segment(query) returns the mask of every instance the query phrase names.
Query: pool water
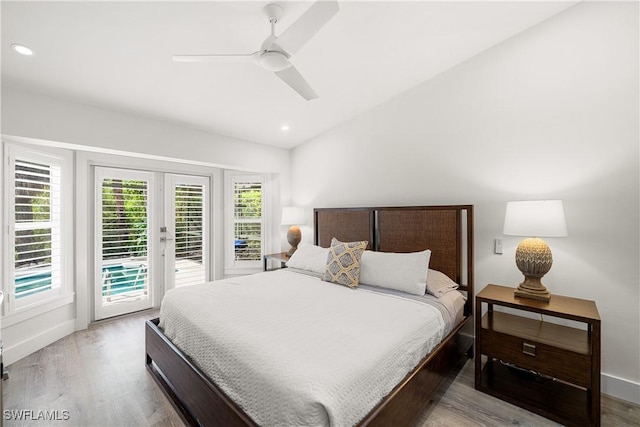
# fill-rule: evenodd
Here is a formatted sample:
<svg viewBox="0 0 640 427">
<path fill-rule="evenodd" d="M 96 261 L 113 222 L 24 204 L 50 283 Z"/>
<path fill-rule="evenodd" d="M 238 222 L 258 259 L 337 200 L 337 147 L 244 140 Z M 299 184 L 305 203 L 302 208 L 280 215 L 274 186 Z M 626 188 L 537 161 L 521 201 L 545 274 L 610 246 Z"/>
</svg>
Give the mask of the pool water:
<svg viewBox="0 0 640 427">
<path fill-rule="evenodd" d="M 145 265 L 126 266 L 121 264 L 102 267 L 102 272 L 103 282 L 102 291 L 102 295 L 105 296 L 120 294 L 132 291 L 145 289 L 147 270 Z"/>
<path fill-rule="evenodd" d="M 102 267 L 102 273 L 103 282 L 102 289 L 102 295 L 107 296 L 120 294 L 132 291 L 144 289 L 147 275 L 146 265 L 132 265 L 117 264 Z M 40 292 L 46 291 L 51 289 L 51 272 L 43 272 L 20 276 L 15 279 L 16 298 L 25 297 Z"/>
</svg>

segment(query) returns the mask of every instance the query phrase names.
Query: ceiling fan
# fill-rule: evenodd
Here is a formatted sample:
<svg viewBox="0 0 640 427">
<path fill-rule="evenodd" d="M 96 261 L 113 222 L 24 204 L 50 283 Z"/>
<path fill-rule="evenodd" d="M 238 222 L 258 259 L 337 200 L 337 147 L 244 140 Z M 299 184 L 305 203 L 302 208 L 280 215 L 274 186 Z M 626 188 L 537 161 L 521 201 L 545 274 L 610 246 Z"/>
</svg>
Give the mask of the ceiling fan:
<svg viewBox="0 0 640 427">
<path fill-rule="evenodd" d="M 319 97 L 316 93 L 293 65 L 290 61 L 291 56 L 306 44 L 339 10 L 337 1 L 326 1 L 320 0 L 315 3 L 305 12 L 285 31 L 278 37 L 275 33 L 275 25 L 282 16 L 283 12 L 282 7 L 276 4 L 267 4 L 263 9 L 264 14 L 268 17 L 271 27 L 271 34 L 267 37 L 258 51 L 246 54 L 177 55 L 173 56 L 173 61 L 178 62 L 252 62 L 260 65 L 267 70 L 272 71 L 282 80 L 308 101 Z"/>
</svg>

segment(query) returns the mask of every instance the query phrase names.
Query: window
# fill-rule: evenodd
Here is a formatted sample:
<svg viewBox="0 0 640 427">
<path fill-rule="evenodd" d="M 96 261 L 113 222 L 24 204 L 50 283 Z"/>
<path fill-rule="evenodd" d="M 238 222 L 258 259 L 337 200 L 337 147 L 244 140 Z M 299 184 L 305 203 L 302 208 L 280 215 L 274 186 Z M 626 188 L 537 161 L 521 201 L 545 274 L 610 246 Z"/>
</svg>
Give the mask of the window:
<svg viewBox="0 0 640 427">
<path fill-rule="evenodd" d="M 100 272 L 102 285 L 101 289 L 103 304 L 118 303 L 128 299 L 148 298 L 148 286 L 146 260 L 148 254 L 147 245 L 147 194 L 148 190 L 146 181 L 131 179 L 119 179 L 103 178 L 101 196 L 102 202 L 101 223 L 102 239 L 101 244 L 102 248 Z"/>
<path fill-rule="evenodd" d="M 135 180 L 107 179 L 102 180 L 102 256 L 104 260 L 117 259 L 132 257 L 147 257 L 147 182 Z"/>
<path fill-rule="evenodd" d="M 175 248 L 175 271 L 174 286 L 183 286 L 205 282 L 207 277 L 206 260 L 207 245 L 205 243 L 208 226 L 206 222 L 206 197 L 207 179 L 200 177 L 190 177 L 188 179 L 202 181 L 202 183 L 175 183 L 173 187 L 174 197 L 174 210 Z"/>
<path fill-rule="evenodd" d="M 265 240 L 265 192 L 265 177 L 261 175 L 227 175 L 227 218 L 226 249 L 227 257 L 226 263 L 227 268 L 252 269 L 260 268 Z"/>
<path fill-rule="evenodd" d="M 55 155 L 47 152 L 24 148 L 7 144 L 7 173 L 5 177 L 6 216 L 8 227 L 6 270 L 5 291 L 8 295 L 9 311 L 16 310 L 34 303 L 67 293 L 70 287 L 66 277 L 70 272 L 69 267 L 72 237 L 69 226 L 71 218 L 67 198 L 71 191 L 71 168 L 69 155 Z"/>
</svg>

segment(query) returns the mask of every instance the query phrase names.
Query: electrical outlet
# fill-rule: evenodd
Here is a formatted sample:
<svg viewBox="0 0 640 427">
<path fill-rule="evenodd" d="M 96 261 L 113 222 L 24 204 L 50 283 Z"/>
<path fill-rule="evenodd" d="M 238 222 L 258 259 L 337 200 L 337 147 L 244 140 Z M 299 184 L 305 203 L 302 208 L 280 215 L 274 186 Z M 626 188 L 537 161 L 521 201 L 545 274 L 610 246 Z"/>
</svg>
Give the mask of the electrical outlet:
<svg viewBox="0 0 640 427">
<path fill-rule="evenodd" d="M 501 254 L 503 253 L 502 244 L 502 239 L 500 238 L 496 238 L 494 241 L 494 253 L 497 254 Z"/>
</svg>

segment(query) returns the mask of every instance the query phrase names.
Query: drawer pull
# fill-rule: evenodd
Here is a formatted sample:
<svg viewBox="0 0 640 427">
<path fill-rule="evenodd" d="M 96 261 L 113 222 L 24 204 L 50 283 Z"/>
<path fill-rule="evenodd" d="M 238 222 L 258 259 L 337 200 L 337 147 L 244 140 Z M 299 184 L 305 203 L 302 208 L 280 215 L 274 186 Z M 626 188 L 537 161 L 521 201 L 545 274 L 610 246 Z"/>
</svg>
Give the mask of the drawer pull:
<svg viewBox="0 0 640 427">
<path fill-rule="evenodd" d="M 523 353 L 527 355 L 534 356 L 535 358 L 536 354 L 536 346 L 531 344 L 525 343 L 523 343 Z"/>
</svg>

